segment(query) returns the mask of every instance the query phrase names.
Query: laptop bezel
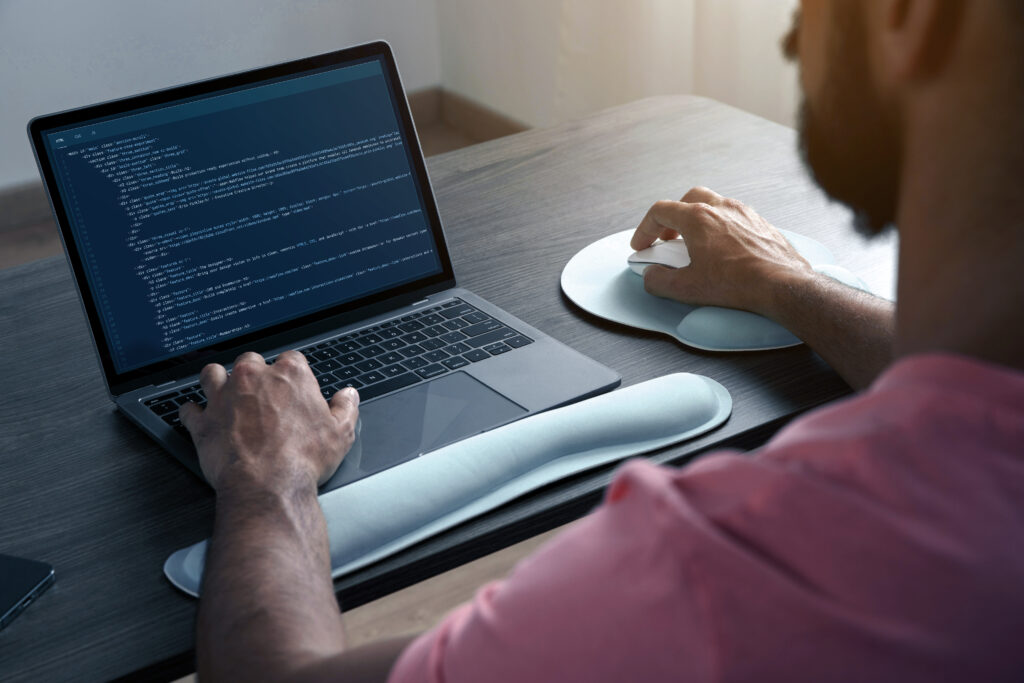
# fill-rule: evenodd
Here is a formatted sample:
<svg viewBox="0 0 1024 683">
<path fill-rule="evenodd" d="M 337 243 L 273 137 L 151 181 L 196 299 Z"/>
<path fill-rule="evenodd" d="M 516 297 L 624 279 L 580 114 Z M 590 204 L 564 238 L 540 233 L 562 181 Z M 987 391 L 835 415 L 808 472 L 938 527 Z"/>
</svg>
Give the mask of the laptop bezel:
<svg viewBox="0 0 1024 683">
<path fill-rule="evenodd" d="M 259 346 L 273 348 L 302 340 L 414 302 L 434 293 L 457 286 L 434 194 L 397 66 L 389 45 L 382 40 L 324 54 L 205 80 L 34 118 L 28 125 L 29 137 L 62 239 L 109 391 L 113 397 L 149 385 L 158 385 L 195 374 L 209 362 L 229 363 L 243 350 Z M 381 60 L 396 113 L 408 147 L 407 151 L 442 266 L 440 273 L 262 329 L 246 335 L 121 373 L 116 370 L 81 257 L 45 144 L 45 135 L 67 128 L 141 109 L 164 106 L 179 100 L 194 98 L 224 90 L 374 58 Z"/>
</svg>

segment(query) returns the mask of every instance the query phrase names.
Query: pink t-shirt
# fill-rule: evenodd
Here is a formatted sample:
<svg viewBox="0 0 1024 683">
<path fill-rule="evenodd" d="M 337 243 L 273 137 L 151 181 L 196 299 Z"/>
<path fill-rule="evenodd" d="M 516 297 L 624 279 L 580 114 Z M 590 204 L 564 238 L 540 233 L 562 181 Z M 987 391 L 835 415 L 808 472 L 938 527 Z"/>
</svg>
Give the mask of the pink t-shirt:
<svg viewBox="0 0 1024 683">
<path fill-rule="evenodd" d="M 482 587 L 472 603 L 460 607 L 406 649 L 392 671 L 390 681 L 865 681 L 1024 681 L 1024 374 L 946 354 L 908 358 L 892 366 L 867 392 L 811 413 L 788 426 L 754 456 L 725 453 L 708 456 L 681 470 L 633 460 L 621 468 L 600 507 L 518 565 L 507 579 Z"/>
</svg>

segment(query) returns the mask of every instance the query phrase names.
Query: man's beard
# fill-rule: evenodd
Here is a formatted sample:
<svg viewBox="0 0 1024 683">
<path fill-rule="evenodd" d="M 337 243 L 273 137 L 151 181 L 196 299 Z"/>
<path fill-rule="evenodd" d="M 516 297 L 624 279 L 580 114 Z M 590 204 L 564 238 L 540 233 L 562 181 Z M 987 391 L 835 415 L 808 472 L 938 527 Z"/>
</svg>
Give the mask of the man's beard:
<svg viewBox="0 0 1024 683">
<path fill-rule="evenodd" d="M 879 235 L 895 221 L 899 193 L 901 158 L 901 133 L 896 114 L 885 106 L 870 81 L 865 33 L 859 2 L 833 4 L 838 13 L 831 27 L 826 82 L 813 102 L 805 98 L 800 107 L 800 149 L 803 160 L 820 187 L 834 199 L 848 206 L 854 213 L 854 224 L 859 233 L 869 236 Z"/>
</svg>

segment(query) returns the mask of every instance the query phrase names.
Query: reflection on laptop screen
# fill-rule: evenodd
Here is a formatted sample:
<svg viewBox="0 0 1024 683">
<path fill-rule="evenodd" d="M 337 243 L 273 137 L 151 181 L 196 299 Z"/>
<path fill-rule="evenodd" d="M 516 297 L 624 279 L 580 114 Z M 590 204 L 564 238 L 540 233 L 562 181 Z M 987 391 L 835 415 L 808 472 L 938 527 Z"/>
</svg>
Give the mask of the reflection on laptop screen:
<svg viewBox="0 0 1024 683">
<path fill-rule="evenodd" d="M 441 264 L 384 72 L 377 59 L 221 93 L 46 134 L 46 143 L 117 372 L 124 372 L 441 272 Z"/>
</svg>

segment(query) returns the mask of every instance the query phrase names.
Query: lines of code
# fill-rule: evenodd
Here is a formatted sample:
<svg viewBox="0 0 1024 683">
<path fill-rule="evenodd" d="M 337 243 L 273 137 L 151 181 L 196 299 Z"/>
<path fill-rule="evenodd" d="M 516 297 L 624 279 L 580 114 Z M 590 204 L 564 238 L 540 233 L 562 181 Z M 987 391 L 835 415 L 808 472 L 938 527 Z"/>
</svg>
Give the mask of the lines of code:
<svg viewBox="0 0 1024 683">
<path fill-rule="evenodd" d="M 378 76 L 181 120 L 71 147 L 57 160 L 73 207 L 72 216 L 118 371 L 135 368 L 438 272 L 440 263 L 384 79 Z"/>
</svg>

